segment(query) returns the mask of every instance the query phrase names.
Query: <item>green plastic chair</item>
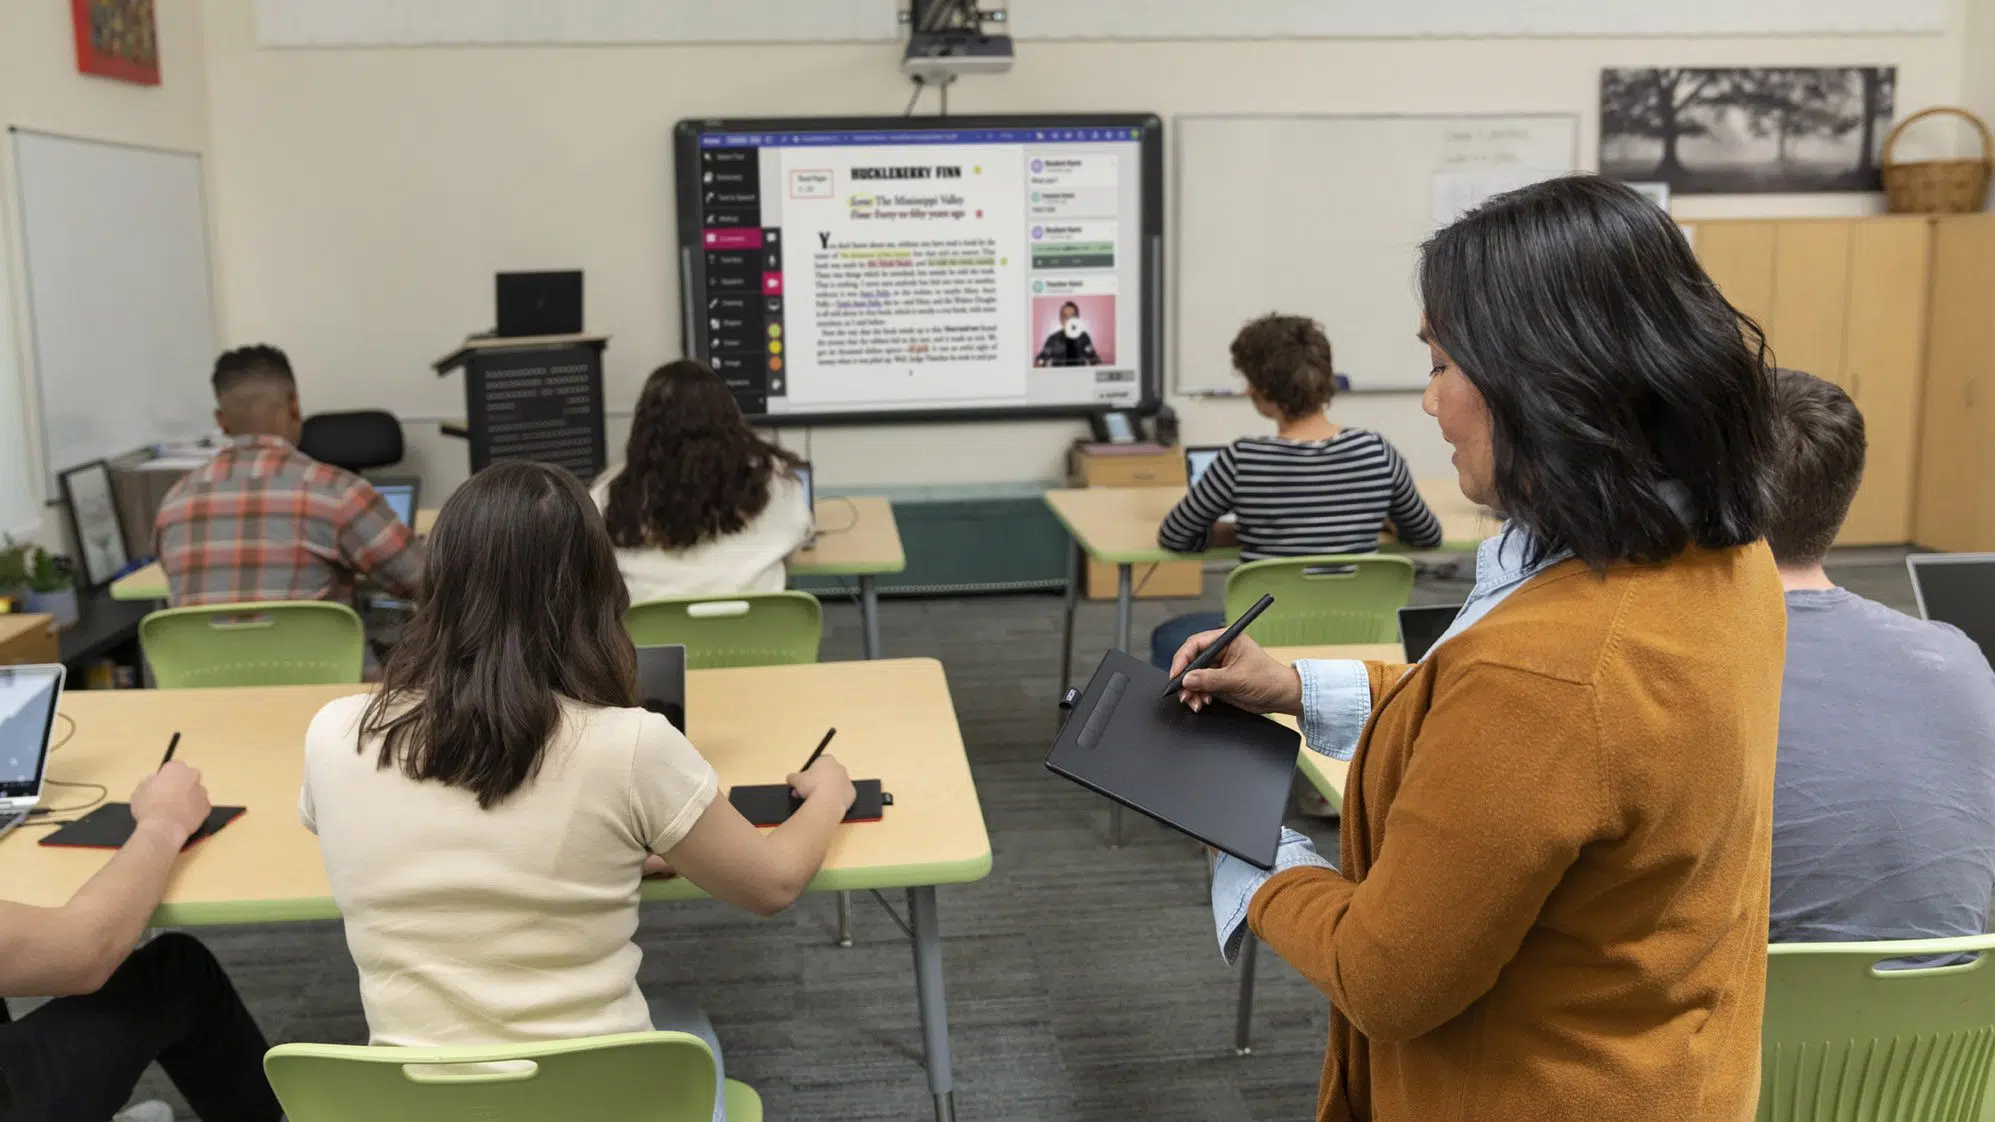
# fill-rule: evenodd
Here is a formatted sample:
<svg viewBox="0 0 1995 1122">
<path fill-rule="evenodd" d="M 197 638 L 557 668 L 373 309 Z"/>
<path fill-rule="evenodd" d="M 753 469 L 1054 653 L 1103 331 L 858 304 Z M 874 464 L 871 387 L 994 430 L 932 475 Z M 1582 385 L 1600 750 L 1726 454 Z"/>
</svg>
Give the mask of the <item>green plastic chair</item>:
<svg viewBox="0 0 1995 1122">
<path fill-rule="evenodd" d="M 1272 594 L 1276 601 L 1247 631 L 1264 646 L 1289 646 L 1394 642 L 1398 637 L 1397 610 L 1407 605 L 1414 582 L 1414 565 L 1406 557 L 1365 554 L 1271 559 L 1242 564 L 1229 574 L 1224 591 L 1224 609 L 1228 620 L 1236 620 L 1264 594 Z"/>
<path fill-rule="evenodd" d="M 795 590 L 716 597 L 653 600 L 633 605 L 623 617 L 627 630 L 636 646 L 685 645 L 688 669 L 697 669 L 811 663 L 817 661 L 822 629 L 822 606 L 813 595 Z"/>
<path fill-rule="evenodd" d="M 1758 1122 L 1977 1122 L 1990 1107 L 1988 1088 L 1995 1061 L 1995 958 L 1995 934 L 1959 938 L 1886 942 L 1774 944 L 1769 949 Z M 1878 970 L 1878 963 L 1914 957 L 1956 955 L 1982 951 L 1982 957 L 1959 966 Z"/>
<path fill-rule="evenodd" d="M 356 613 L 345 605 L 322 601 L 278 601 L 176 608 L 152 612 L 141 621 L 138 637 L 159 688 L 197 688 L 315 684 L 356 684 L 362 681 L 365 642 L 363 624 Z"/>
<path fill-rule="evenodd" d="M 290 1122 L 548 1122 L 560 1119 L 586 1119 L 590 1122 L 709 1122 L 713 1115 L 715 1068 L 711 1051 L 699 1037 L 675 1031 L 610 1035 L 547 1043 L 491 1047 L 404 1048 L 289 1043 L 269 1050 L 264 1061 L 266 1076 Z M 761 1122 L 761 1100 L 749 1086 L 729 1079 L 723 1091 L 728 1122 Z"/>
</svg>

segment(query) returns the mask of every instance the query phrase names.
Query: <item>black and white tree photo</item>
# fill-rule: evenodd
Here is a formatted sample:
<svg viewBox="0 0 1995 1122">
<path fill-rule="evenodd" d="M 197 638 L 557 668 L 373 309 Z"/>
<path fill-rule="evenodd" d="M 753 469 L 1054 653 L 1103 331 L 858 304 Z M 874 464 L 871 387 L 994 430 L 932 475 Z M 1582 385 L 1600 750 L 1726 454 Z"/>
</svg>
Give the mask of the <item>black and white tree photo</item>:
<svg viewBox="0 0 1995 1122">
<path fill-rule="evenodd" d="M 1831 68 L 1621 68 L 1602 71 L 1599 164 L 1602 173 L 1630 180 L 1666 182 L 1680 194 L 1880 191 L 1879 151 L 1894 114 L 1895 67 L 1835 67 Z"/>
</svg>

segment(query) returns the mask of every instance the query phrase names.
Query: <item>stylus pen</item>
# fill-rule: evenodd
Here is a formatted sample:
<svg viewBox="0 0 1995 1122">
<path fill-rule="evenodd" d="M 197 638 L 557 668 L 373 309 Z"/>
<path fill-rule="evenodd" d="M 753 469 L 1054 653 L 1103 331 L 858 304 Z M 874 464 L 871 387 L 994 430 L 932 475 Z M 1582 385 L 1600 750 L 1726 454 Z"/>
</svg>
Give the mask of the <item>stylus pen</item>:
<svg viewBox="0 0 1995 1122">
<path fill-rule="evenodd" d="M 1163 693 L 1163 697 L 1169 698 L 1179 691 L 1186 676 L 1190 673 L 1207 667 L 1261 614 L 1275 601 L 1272 595 L 1264 595 L 1248 609 L 1211 644 L 1196 656 L 1184 671 L 1170 680 Z"/>
<path fill-rule="evenodd" d="M 172 735 L 168 747 L 160 764 L 161 768 L 172 761 L 181 738 L 181 732 L 175 731 Z"/>
<path fill-rule="evenodd" d="M 835 727 L 829 729 L 799 772 L 807 771 L 823 754 L 836 732 Z"/>
</svg>

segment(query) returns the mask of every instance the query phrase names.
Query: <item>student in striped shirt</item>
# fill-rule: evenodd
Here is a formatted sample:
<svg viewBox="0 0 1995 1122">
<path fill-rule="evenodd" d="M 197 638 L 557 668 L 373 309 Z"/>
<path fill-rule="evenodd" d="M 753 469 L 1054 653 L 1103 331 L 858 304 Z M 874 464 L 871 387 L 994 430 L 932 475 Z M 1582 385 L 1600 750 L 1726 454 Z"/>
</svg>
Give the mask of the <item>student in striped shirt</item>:
<svg viewBox="0 0 1995 1122">
<path fill-rule="evenodd" d="M 1270 314 L 1244 325 L 1231 345 L 1232 362 L 1245 379 L 1256 411 L 1277 423 L 1276 435 L 1243 437 L 1222 451 L 1163 522 L 1157 537 L 1162 548 L 1192 553 L 1237 536 L 1243 562 L 1278 557 L 1375 552 L 1383 525 L 1390 520 L 1401 542 L 1416 548 L 1433 548 L 1443 540 L 1440 524 L 1419 496 L 1407 464 L 1394 447 L 1376 432 L 1334 424 L 1326 415 L 1334 390 L 1331 346 L 1320 325 L 1308 317 Z M 1205 612 L 1172 618 L 1152 631 L 1152 661 L 1164 669 L 1189 636 L 1224 625 L 1223 613 Z M 1237 527 L 1218 523 L 1228 513 L 1235 515 Z"/>
</svg>

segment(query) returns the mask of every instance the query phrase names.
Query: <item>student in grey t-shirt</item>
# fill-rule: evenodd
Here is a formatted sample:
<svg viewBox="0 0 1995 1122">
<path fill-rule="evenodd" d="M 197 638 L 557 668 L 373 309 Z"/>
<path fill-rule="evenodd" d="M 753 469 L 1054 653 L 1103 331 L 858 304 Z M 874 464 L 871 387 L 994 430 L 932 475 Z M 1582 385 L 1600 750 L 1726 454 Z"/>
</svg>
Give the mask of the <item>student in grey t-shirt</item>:
<svg viewBox="0 0 1995 1122">
<path fill-rule="evenodd" d="M 1842 389 L 1798 371 L 1778 370 L 1776 382 L 1776 483 L 1782 498 L 1767 536 L 1787 590 L 1788 636 L 1775 786 L 1770 941 L 1780 942 L 1855 941 L 1956 936 L 1984 933 L 1995 879 L 1995 673 L 1975 643 L 1949 624 L 1921 621 L 1834 586 L 1820 563 L 1839 529 L 1861 478 L 1866 445 L 1862 417 Z"/>
</svg>

